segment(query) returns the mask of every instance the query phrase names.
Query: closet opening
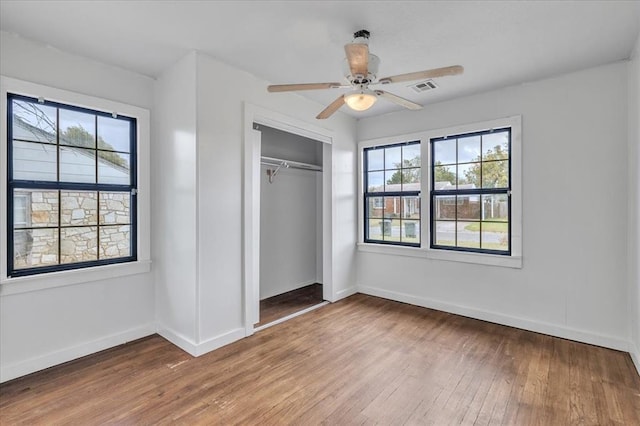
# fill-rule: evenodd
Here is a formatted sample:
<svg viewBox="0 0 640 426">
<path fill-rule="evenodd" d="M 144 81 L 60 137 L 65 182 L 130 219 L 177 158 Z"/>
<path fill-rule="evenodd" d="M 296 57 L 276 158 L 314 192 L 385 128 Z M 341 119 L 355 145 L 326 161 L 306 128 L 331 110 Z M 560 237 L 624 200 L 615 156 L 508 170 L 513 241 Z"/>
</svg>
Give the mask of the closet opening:
<svg viewBox="0 0 640 426">
<path fill-rule="evenodd" d="M 324 297 L 323 280 L 323 158 L 326 143 L 253 122 L 253 129 L 260 132 L 259 221 L 259 277 L 257 281 L 259 289 L 259 311 L 257 320 L 254 324 L 255 330 L 262 329 L 326 304 Z"/>
</svg>

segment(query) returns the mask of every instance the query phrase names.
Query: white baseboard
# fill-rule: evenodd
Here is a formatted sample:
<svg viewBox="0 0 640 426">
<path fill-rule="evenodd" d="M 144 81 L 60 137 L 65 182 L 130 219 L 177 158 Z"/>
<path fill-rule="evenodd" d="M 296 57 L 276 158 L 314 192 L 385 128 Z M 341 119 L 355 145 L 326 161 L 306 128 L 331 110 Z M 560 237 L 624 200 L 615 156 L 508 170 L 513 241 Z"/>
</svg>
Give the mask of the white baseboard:
<svg viewBox="0 0 640 426">
<path fill-rule="evenodd" d="M 502 314 L 448 303 L 430 299 L 368 286 L 358 285 L 357 290 L 361 293 L 423 307 L 508 326 L 576 341 L 617 350 L 628 351 L 630 343 L 622 339 L 553 324 L 522 318 Z"/>
<path fill-rule="evenodd" d="M 157 332 L 159 335 L 186 352 L 195 357 L 197 357 L 246 337 L 246 332 L 245 328 L 238 328 L 206 340 L 206 341 L 200 343 L 196 343 L 184 336 L 165 327 L 160 327 Z"/>
<path fill-rule="evenodd" d="M 341 290 L 337 292 L 336 293 L 336 299 L 332 302 L 335 302 L 342 299 L 350 296 L 357 293 L 359 288 L 355 287 L 349 287 L 349 288 Z"/>
<path fill-rule="evenodd" d="M 629 352 L 631 356 L 633 362 L 639 375 L 640 375 L 640 348 L 632 342 L 630 342 L 629 345 Z"/>
<path fill-rule="evenodd" d="M 197 345 L 195 349 L 196 355 L 194 356 L 199 356 L 207 353 L 224 346 L 246 337 L 244 326 L 230 331 L 215 337 L 209 339 Z"/>
<path fill-rule="evenodd" d="M 179 348 L 193 356 L 197 356 L 197 344 L 186 337 L 164 326 L 160 325 L 158 327 L 157 333 L 162 337 Z"/>
<path fill-rule="evenodd" d="M 4 382 L 57 365 L 119 345 L 156 333 L 156 327 L 155 323 L 151 323 L 119 333 L 114 334 L 78 345 L 53 352 L 1 367 L 0 372 L 0 382 Z"/>
</svg>

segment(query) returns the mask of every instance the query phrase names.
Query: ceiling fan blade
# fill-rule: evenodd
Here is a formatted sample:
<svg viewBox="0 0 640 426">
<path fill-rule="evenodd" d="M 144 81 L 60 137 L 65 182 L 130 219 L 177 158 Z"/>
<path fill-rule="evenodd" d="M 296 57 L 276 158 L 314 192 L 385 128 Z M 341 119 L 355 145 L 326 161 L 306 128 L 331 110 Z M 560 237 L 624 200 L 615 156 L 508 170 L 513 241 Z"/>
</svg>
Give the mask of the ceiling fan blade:
<svg viewBox="0 0 640 426">
<path fill-rule="evenodd" d="M 345 95 L 341 95 L 328 106 L 321 112 L 315 117 L 318 119 L 325 119 L 329 117 L 335 112 L 345 103 L 344 96 Z"/>
<path fill-rule="evenodd" d="M 344 86 L 338 82 L 330 82 L 328 83 L 317 83 L 295 84 L 271 85 L 267 88 L 268 92 L 284 92 L 291 91 L 314 90 L 324 89 L 339 88 Z"/>
<path fill-rule="evenodd" d="M 465 68 L 459 65 L 428 70 L 392 76 L 379 79 L 378 83 L 384 84 L 402 82 L 448 76 L 461 74 Z"/>
<path fill-rule="evenodd" d="M 413 102 L 406 99 L 390 93 L 380 90 L 375 90 L 376 94 L 392 102 L 402 106 L 408 109 L 415 110 L 422 109 L 422 105 Z"/>
<path fill-rule="evenodd" d="M 369 52 L 367 44 L 359 43 L 353 43 L 345 45 L 345 52 L 352 76 L 361 75 L 365 78 L 368 74 L 368 62 Z"/>
</svg>

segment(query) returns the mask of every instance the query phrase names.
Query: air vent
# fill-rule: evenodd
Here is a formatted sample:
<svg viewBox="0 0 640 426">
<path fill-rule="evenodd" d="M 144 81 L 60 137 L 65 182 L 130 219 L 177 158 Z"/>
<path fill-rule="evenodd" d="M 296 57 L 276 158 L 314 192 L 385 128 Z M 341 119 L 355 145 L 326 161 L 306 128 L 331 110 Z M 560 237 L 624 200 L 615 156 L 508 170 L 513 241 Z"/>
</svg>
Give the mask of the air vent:
<svg viewBox="0 0 640 426">
<path fill-rule="evenodd" d="M 433 80 L 424 80 L 426 81 L 419 82 L 410 86 L 413 90 L 419 93 L 420 92 L 424 92 L 430 90 L 435 89 L 438 87 Z"/>
</svg>

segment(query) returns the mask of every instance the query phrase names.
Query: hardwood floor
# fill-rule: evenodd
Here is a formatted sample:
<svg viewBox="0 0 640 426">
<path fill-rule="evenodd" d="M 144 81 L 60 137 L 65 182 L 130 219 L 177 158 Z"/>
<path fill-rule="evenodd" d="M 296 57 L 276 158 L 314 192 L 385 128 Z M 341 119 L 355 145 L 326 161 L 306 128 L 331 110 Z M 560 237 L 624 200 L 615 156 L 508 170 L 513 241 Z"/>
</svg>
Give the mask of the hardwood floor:
<svg viewBox="0 0 640 426">
<path fill-rule="evenodd" d="M 367 296 L 356 295 L 259 332 L 252 336 L 195 359 L 158 336 L 153 336 L 3 384 L 0 388 L 0 421 L 1 425 L 26 424 L 189 424 L 345 425 L 352 424 L 515 425 L 640 424 L 640 380 L 628 354 Z"/>
<path fill-rule="evenodd" d="M 260 301 L 260 321 L 257 326 L 264 325 L 276 320 L 316 305 L 323 302 L 323 289 L 321 284 L 316 283 L 279 295 L 274 296 Z"/>
</svg>

